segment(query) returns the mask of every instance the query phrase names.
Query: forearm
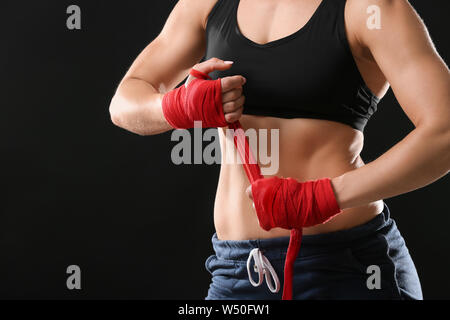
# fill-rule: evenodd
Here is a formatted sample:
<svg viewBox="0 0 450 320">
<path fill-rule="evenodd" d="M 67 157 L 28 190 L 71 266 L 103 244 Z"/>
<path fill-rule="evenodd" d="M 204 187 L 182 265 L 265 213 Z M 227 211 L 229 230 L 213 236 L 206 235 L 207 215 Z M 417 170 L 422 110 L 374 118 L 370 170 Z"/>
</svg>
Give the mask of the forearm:
<svg viewBox="0 0 450 320">
<path fill-rule="evenodd" d="M 367 204 L 373 201 L 392 197 L 418 189 L 427 185 L 447 174 L 450 169 L 450 129 L 439 129 L 430 125 L 418 127 L 384 154 L 375 160 L 363 166 L 332 179 L 332 183 L 339 206 L 343 209 Z"/>
<path fill-rule="evenodd" d="M 140 135 L 149 135 L 161 133 L 172 129 L 165 119 L 162 110 L 162 100 L 163 94 L 159 93 L 152 85 L 142 80 L 133 78 L 128 78 L 122 82 L 112 100 L 110 106 L 110 110 L 111 118 L 114 124 L 127 130 Z"/>
</svg>

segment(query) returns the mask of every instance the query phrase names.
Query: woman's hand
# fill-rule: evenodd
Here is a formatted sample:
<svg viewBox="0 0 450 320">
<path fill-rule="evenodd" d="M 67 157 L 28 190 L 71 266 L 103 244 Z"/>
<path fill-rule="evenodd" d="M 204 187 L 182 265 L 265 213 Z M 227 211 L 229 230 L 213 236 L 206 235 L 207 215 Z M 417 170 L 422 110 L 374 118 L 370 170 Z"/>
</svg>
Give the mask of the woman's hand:
<svg viewBox="0 0 450 320">
<path fill-rule="evenodd" d="M 253 200 L 253 205 L 256 210 L 260 226 L 266 231 L 278 227 L 286 229 L 299 229 L 325 223 L 341 211 L 337 202 L 330 179 L 326 178 L 304 182 L 299 182 L 292 178 L 288 178 L 270 177 L 257 180 L 250 185 L 246 191 L 247 195 Z"/>
<path fill-rule="evenodd" d="M 240 75 L 221 78 L 222 96 L 223 111 L 225 116 L 225 120 L 229 123 L 232 123 L 240 119 L 243 111 L 243 107 L 245 99 L 244 95 L 242 94 L 243 90 L 242 86 L 246 83 L 246 79 Z M 217 70 L 222 71 L 231 68 L 233 63 L 232 61 L 225 61 L 216 58 L 212 58 L 194 66 L 193 69 L 208 74 Z M 190 74 L 185 84 L 186 88 L 192 80 L 197 79 Z"/>
</svg>

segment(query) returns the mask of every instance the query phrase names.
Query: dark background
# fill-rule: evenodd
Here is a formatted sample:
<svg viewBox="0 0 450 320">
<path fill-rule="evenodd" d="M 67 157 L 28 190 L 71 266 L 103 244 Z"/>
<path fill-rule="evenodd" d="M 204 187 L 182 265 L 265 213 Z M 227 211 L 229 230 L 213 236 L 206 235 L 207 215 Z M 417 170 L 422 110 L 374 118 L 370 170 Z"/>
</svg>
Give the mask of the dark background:
<svg viewBox="0 0 450 320">
<path fill-rule="evenodd" d="M 110 100 L 120 80 L 136 56 L 160 31 L 176 1 L 40 1 L 0 1 L 0 88 L 1 92 L 0 145 L 0 298 L 59 298 L 68 299 L 87 298 L 202 299 L 206 294 L 210 279 L 203 262 L 212 252 L 210 241 L 213 231 L 213 205 L 219 167 L 206 165 L 174 166 L 170 160 L 171 143 L 170 133 L 147 137 L 132 134 L 114 126 L 110 121 L 108 110 Z M 427 187 L 386 201 L 408 245 L 421 279 L 425 298 L 449 299 L 450 282 L 449 236 L 450 208 L 448 200 L 449 178 L 445 177 Z M 404 137 L 413 127 L 390 92 L 379 105 L 379 110 L 365 129 L 365 146 L 362 156 L 365 162 L 372 161 Z M 411 1 L 425 21 L 438 50 L 446 62 L 450 61 L 450 46 L 448 40 L 450 5 L 449 0 Z M 72 31 L 66 28 L 66 8 L 72 4 L 80 5 L 82 12 L 82 30 Z M 82 268 L 82 291 L 66 289 L 66 268 L 73 263 Z"/>
</svg>

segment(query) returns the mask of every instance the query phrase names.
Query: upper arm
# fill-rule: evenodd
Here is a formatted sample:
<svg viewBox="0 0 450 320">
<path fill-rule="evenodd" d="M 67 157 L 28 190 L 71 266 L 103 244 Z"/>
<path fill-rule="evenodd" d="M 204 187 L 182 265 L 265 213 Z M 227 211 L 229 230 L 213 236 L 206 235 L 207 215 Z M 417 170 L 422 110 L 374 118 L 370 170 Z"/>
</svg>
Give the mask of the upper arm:
<svg viewBox="0 0 450 320">
<path fill-rule="evenodd" d="M 423 123 L 428 123 L 441 126 L 448 129 L 450 124 L 450 76 L 448 68 L 437 52 L 431 40 L 427 30 L 423 22 L 407 0 L 349 0 L 347 8 L 349 19 L 348 23 L 358 41 L 362 46 L 368 48 L 373 58 L 389 82 L 397 99 L 410 120 L 417 126 Z M 381 29 L 368 29 L 367 20 L 371 15 L 366 9 L 372 5 L 376 5 L 380 9 Z"/>
<path fill-rule="evenodd" d="M 205 27 L 207 16 L 217 0 L 179 0 L 173 9 L 160 33 L 140 54 L 133 63 L 123 79 L 134 78 L 141 79 L 149 83 L 157 90 L 164 93 L 172 89 L 187 76 L 189 70 L 194 65 L 199 62 L 204 55 L 205 47 Z"/>
</svg>

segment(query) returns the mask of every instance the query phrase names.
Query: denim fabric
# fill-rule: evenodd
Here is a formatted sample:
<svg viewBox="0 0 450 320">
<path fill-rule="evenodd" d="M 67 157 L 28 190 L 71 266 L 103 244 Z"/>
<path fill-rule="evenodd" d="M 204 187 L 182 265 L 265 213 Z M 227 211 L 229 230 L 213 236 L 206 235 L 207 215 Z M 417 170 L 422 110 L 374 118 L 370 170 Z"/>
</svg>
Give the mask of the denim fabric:
<svg viewBox="0 0 450 320">
<path fill-rule="evenodd" d="M 399 231 L 394 220 L 390 218 L 389 209 L 385 203 L 383 212 L 365 224 L 346 230 L 323 234 L 303 236 L 300 252 L 294 264 L 293 299 L 413 299 L 422 300 L 422 293 L 419 277 L 404 240 Z M 281 299 L 282 289 L 277 293 L 270 292 L 265 283 L 258 287 L 253 287 L 249 281 L 246 264 L 250 251 L 258 247 L 272 264 L 283 286 L 283 272 L 286 253 L 289 242 L 289 237 L 256 240 L 228 241 L 219 240 L 215 233 L 212 238 L 212 242 L 215 254 L 208 257 L 205 263 L 206 268 L 213 277 L 206 299 L 237 299 L 241 300 L 248 299 L 257 300 L 262 299 Z M 369 289 L 367 282 L 374 272 L 367 268 L 373 265 L 378 266 L 380 271 L 380 288 Z M 253 279 L 258 278 L 251 265 Z"/>
</svg>

